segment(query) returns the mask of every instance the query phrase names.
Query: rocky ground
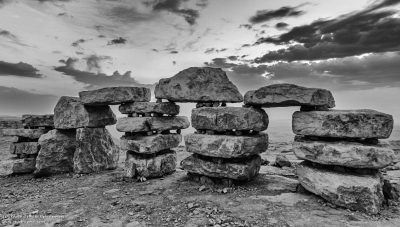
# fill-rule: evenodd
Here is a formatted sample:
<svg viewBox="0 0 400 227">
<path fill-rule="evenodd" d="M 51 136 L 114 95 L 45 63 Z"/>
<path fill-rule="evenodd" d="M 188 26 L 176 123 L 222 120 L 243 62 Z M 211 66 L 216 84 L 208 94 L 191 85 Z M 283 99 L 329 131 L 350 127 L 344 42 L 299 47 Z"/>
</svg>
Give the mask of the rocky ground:
<svg viewBox="0 0 400 227">
<path fill-rule="evenodd" d="M 296 193 L 297 182 L 292 167 L 277 168 L 271 165 L 275 160 L 276 155 L 282 153 L 295 163 L 295 158 L 290 151 L 290 145 L 283 143 L 271 144 L 268 152 L 263 155 L 265 162 L 258 177 L 250 183 L 229 188 L 205 186 L 188 180 L 185 172 L 179 169 L 172 175 L 159 179 L 148 180 L 142 183 L 124 180 L 122 165 L 124 155 L 120 156 L 120 165 L 117 170 L 98 174 L 87 175 L 65 174 L 46 178 L 36 179 L 30 175 L 7 177 L 0 178 L 0 226 L 145 226 L 398 226 L 400 211 L 398 207 L 393 204 L 385 206 L 384 210 L 378 216 L 371 216 L 336 207 L 311 194 L 305 192 Z M 188 155 L 181 146 L 178 150 L 179 162 Z"/>
</svg>

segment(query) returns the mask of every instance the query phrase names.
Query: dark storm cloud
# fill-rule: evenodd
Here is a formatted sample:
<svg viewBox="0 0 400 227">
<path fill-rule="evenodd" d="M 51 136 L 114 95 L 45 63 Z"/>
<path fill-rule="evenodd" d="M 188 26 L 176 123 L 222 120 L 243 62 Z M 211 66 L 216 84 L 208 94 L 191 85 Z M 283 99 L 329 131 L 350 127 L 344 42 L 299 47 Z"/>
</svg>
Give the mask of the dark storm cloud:
<svg viewBox="0 0 400 227">
<path fill-rule="evenodd" d="M 214 53 L 218 53 L 223 52 L 227 50 L 227 48 L 223 48 L 219 49 L 215 48 L 209 48 L 205 50 L 204 53 L 209 54 Z"/>
<path fill-rule="evenodd" d="M 1 30 L 0 28 L 0 36 L 6 37 L 12 39 L 16 40 L 17 38 L 15 35 L 10 32 L 6 30 Z"/>
<path fill-rule="evenodd" d="M 254 44 L 271 43 L 279 45 L 286 45 L 296 43 L 300 43 L 289 47 L 269 52 L 255 61 L 259 63 L 280 60 L 288 61 L 325 59 L 358 55 L 369 53 L 376 53 L 400 50 L 400 18 L 394 17 L 397 12 L 388 10 L 380 10 L 385 7 L 400 3 L 400 0 L 387 0 L 371 6 L 359 12 L 349 14 L 330 20 L 320 20 L 310 23 L 312 24 L 295 27 L 288 32 L 276 37 L 271 37 L 261 38 Z"/>
<path fill-rule="evenodd" d="M 280 22 L 275 25 L 275 27 L 279 29 L 285 28 L 288 27 L 289 24 L 288 24 L 284 22 Z"/>
<path fill-rule="evenodd" d="M 194 9 L 184 8 L 181 7 L 182 3 L 186 0 L 157 0 L 153 1 L 149 1 L 145 2 L 145 5 L 150 6 L 155 11 L 165 11 L 173 13 L 183 17 L 188 24 L 193 25 L 195 24 L 197 19 L 199 16 L 199 11 Z M 208 1 L 203 1 L 203 6 L 205 6 L 204 3 Z"/>
<path fill-rule="evenodd" d="M 23 77 L 40 78 L 43 76 L 37 72 L 39 72 L 40 71 L 31 65 L 23 62 L 16 63 L 12 63 L 1 61 L 0 62 L 0 76 L 6 76 L 10 75 Z"/>
<path fill-rule="evenodd" d="M 252 16 L 249 20 L 252 24 L 260 23 L 268 21 L 275 19 L 286 17 L 300 16 L 300 15 L 304 14 L 304 11 L 298 10 L 297 11 L 297 7 L 292 7 L 286 6 L 280 8 L 276 10 L 263 10 L 257 11 L 256 15 Z"/>
<path fill-rule="evenodd" d="M 117 6 L 108 10 L 107 15 L 112 18 L 116 20 L 124 23 L 141 22 L 151 20 L 155 18 L 155 16 L 151 14 L 142 13 L 138 11 L 135 7 L 129 7 Z"/>
<path fill-rule="evenodd" d="M 127 40 L 125 38 L 119 37 L 120 38 L 113 39 L 109 41 L 107 45 L 115 45 L 122 44 L 126 44 Z"/>
<path fill-rule="evenodd" d="M 86 60 L 87 69 L 90 71 L 95 71 L 100 72 L 101 70 L 101 63 L 106 60 L 111 60 L 113 59 L 109 56 L 105 56 L 91 55 L 83 59 Z"/>
</svg>

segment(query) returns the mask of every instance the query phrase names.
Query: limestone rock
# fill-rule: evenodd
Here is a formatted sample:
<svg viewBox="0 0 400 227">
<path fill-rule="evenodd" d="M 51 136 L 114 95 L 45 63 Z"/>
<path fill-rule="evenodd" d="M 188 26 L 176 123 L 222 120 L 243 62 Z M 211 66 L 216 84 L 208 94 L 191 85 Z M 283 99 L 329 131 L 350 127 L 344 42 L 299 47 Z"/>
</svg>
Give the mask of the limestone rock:
<svg viewBox="0 0 400 227">
<path fill-rule="evenodd" d="M 75 151 L 77 146 L 76 137 L 76 130 L 59 130 L 55 129 L 50 131 L 46 134 L 42 135 L 39 139 L 39 143 L 41 147 L 37 157 L 36 164 L 36 168 L 35 175 L 39 176 L 42 175 L 48 175 L 57 173 L 72 172 L 73 170 L 73 159 Z"/>
<path fill-rule="evenodd" d="M 52 114 L 48 114 L 46 115 L 22 115 L 22 123 L 24 127 L 54 127 L 54 115 Z"/>
<path fill-rule="evenodd" d="M 148 154 L 153 154 L 160 151 L 169 149 L 174 148 L 178 146 L 182 140 L 182 135 L 178 134 L 158 134 L 150 136 L 123 136 L 121 139 L 121 149 L 127 151 L 131 151 L 135 153 Z"/>
<path fill-rule="evenodd" d="M 147 156 L 143 156 L 136 154 L 132 152 L 127 152 L 127 155 L 125 165 L 125 176 L 132 178 L 136 176 L 140 177 L 151 178 L 161 177 L 175 172 L 176 168 L 176 159 L 177 161 L 176 153 L 172 151 L 164 153 L 158 154 L 149 157 Z"/>
<path fill-rule="evenodd" d="M 203 175 L 211 177 L 222 178 L 227 178 L 240 181 L 246 181 L 250 180 L 255 177 L 258 173 L 260 169 L 261 163 L 261 157 L 258 155 L 253 156 L 246 159 L 235 162 L 229 159 L 219 159 L 215 160 L 198 155 L 194 154 L 183 160 L 182 159 L 181 166 L 182 168 L 190 173 Z"/>
<path fill-rule="evenodd" d="M 393 128 L 393 116 L 373 110 L 332 110 L 330 111 L 318 111 L 302 112 L 298 111 L 293 114 L 292 125 L 294 133 L 298 135 L 327 137 L 340 138 L 369 138 L 384 139 L 389 137 Z"/>
<path fill-rule="evenodd" d="M 76 131 L 77 148 L 75 152 L 73 160 L 74 164 L 74 173 L 86 173 L 99 172 L 105 170 L 111 170 L 117 168 L 117 164 L 119 156 L 119 149 L 113 140 L 110 134 L 107 129 L 103 128 L 81 128 Z"/>
<path fill-rule="evenodd" d="M 274 165 L 278 167 L 291 167 L 292 165 L 292 164 L 286 156 L 282 154 L 278 154 L 276 157 L 276 159 Z"/>
<path fill-rule="evenodd" d="M 400 141 L 389 141 L 390 146 L 391 148 L 394 152 L 394 162 L 396 163 L 400 162 Z"/>
<path fill-rule="evenodd" d="M 99 106 L 108 105 L 113 105 L 131 102 L 146 102 L 150 101 L 151 97 L 151 92 L 149 88 L 141 87 L 108 87 L 106 88 L 102 88 L 97 90 L 85 91 L 79 92 L 79 96 L 81 101 L 84 105 L 101 105 Z"/>
<path fill-rule="evenodd" d="M 40 146 L 38 142 L 21 142 L 17 143 L 12 143 L 10 146 L 10 153 L 13 154 L 21 155 L 22 154 L 31 155 L 36 154 L 39 152 Z"/>
<path fill-rule="evenodd" d="M 23 127 L 22 123 L 20 119 L 1 119 L 0 122 L 0 129 L 7 129 L 5 128 L 12 129 L 23 128 Z"/>
<path fill-rule="evenodd" d="M 340 173 L 325 169 L 313 167 L 305 163 L 303 163 L 297 166 L 297 173 L 299 181 L 305 189 L 317 195 L 338 206 L 344 207 L 353 210 L 363 211 L 372 214 L 377 214 L 379 211 L 383 201 L 382 183 L 379 174 L 372 174 L 368 175 L 344 173 Z"/>
<path fill-rule="evenodd" d="M 268 149 L 268 135 L 263 133 L 257 134 L 259 135 L 241 136 L 215 135 L 199 134 L 191 134 L 185 135 L 185 142 L 186 150 L 189 152 L 202 155 L 211 157 L 230 158 L 239 158 L 251 156 L 257 154 L 264 152 Z"/>
<path fill-rule="evenodd" d="M 0 160 L 0 176 L 5 176 L 19 174 L 23 174 L 32 173 L 35 169 L 35 158 L 27 158 L 23 159 L 14 159 Z"/>
<path fill-rule="evenodd" d="M 191 117 L 192 126 L 197 129 L 208 130 L 222 131 L 229 130 L 246 130 L 263 131 L 267 129 L 269 121 L 268 116 L 264 110 L 260 109 L 251 108 L 235 107 L 204 107 L 193 109 Z"/>
<path fill-rule="evenodd" d="M 400 201 L 400 170 L 395 170 L 393 171 L 387 171 L 387 172 L 383 174 L 383 178 L 384 182 L 383 191 L 385 198 L 389 200 Z"/>
<path fill-rule="evenodd" d="M 143 132 L 160 130 L 162 131 L 169 130 L 184 129 L 189 127 L 190 125 L 188 118 L 184 116 L 166 116 L 162 117 L 133 117 L 119 118 L 116 127 L 118 131 L 123 132 Z"/>
<path fill-rule="evenodd" d="M 173 77 L 160 80 L 155 89 L 155 97 L 161 99 L 165 99 L 176 102 L 205 102 L 209 101 L 222 102 L 243 102 L 243 97 L 239 92 L 237 88 L 228 78 L 225 72 L 221 68 L 199 67 L 191 67 L 180 72 Z"/>
<path fill-rule="evenodd" d="M 48 130 L 44 129 L 26 129 L 20 128 L 18 129 L 0 129 L 0 135 L 3 136 L 16 136 L 25 138 L 30 139 L 37 139 L 42 135 L 48 132 Z"/>
<path fill-rule="evenodd" d="M 380 169 L 392 164 L 394 157 L 394 153 L 387 143 L 381 142 L 376 145 L 365 145 L 360 143 L 343 141 L 319 141 L 307 140 L 300 137 L 296 137 L 296 140 L 293 144 L 293 150 L 296 156 L 300 159 L 327 165 L 335 165 L 356 168 Z"/>
<path fill-rule="evenodd" d="M 291 84 L 275 84 L 273 85 L 266 86 L 257 90 L 249 91 L 245 94 L 244 101 L 245 105 L 251 105 L 267 107 L 278 107 L 301 106 L 317 106 L 331 108 L 335 107 L 335 101 L 330 91 L 324 89 L 312 88 L 308 88 L 295 85 Z"/>
<path fill-rule="evenodd" d="M 112 125 L 116 123 L 116 119 L 114 114 L 111 109 L 107 106 L 85 106 L 81 103 L 77 97 L 72 97 L 62 96 L 58 102 L 54 110 L 54 120 L 55 128 L 60 129 L 72 129 L 86 127 L 94 128 L 99 127 L 103 127 L 108 125 Z"/>
<path fill-rule="evenodd" d="M 154 113 L 172 115 L 174 116 L 178 114 L 179 114 L 180 108 L 179 106 L 173 103 L 169 102 L 155 103 L 157 102 L 136 102 L 132 103 L 126 103 L 119 106 L 119 111 L 124 114 L 139 113 L 137 114 Z"/>
</svg>

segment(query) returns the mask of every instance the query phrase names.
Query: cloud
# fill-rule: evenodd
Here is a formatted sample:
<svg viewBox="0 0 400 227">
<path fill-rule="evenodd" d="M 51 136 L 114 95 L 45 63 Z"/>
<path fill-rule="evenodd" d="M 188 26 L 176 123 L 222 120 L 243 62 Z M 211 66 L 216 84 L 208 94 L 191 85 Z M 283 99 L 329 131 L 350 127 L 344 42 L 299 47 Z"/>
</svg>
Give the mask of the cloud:
<svg viewBox="0 0 400 227">
<path fill-rule="evenodd" d="M 289 47 L 280 49 L 276 51 L 270 51 L 263 56 L 254 60 L 259 63 L 282 60 L 286 61 L 307 60 L 315 60 L 360 55 L 368 53 L 377 53 L 400 50 L 400 18 L 393 16 L 398 12 L 387 10 L 381 10 L 382 8 L 396 4 L 400 2 L 399 0 L 386 0 L 368 7 L 362 11 L 340 16 L 334 19 L 326 20 L 318 20 L 306 25 L 295 27 L 288 32 L 276 37 L 267 37 L 261 38 L 254 44 L 271 43 L 278 45 L 290 45 Z"/>
<path fill-rule="evenodd" d="M 182 8 L 181 6 L 184 1 L 185 3 L 185 0 L 158 0 L 154 1 L 149 1 L 144 3 L 148 6 L 151 6 L 153 11 L 165 11 L 173 13 L 183 17 L 188 24 L 193 25 L 195 24 L 197 19 L 199 16 L 199 11 L 194 9 L 186 8 Z M 203 4 L 208 1 L 202 1 L 203 3 L 200 2 L 201 7 L 203 8 L 207 5 Z"/>
<path fill-rule="evenodd" d="M 6 30 L 1 30 L 0 28 L 0 36 L 6 37 L 11 39 L 16 40 L 17 38 L 15 35 L 10 32 Z M 1 1 L 0 3 L 1 5 Z"/>
<path fill-rule="evenodd" d="M 205 50 L 204 53 L 209 54 L 214 53 L 218 53 L 223 52 L 227 50 L 227 48 L 223 48 L 219 49 L 215 48 L 209 48 Z"/>
<path fill-rule="evenodd" d="M 73 47 L 78 47 L 80 43 L 81 44 L 86 42 L 86 40 L 84 39 L 80 39 L 76 41 L 71 44 Z"/>
<path fill-rule="evenodd" d="M 107 45 L 113 45 L 124 44 L 128 41 L 124 38 L 120 37 L 119 38 L 113 39 L 109 41 Z"/>
<path fill-rule="evenodd" d="M 23 62 L 16 63 L 12 63 L 1 61 L 0 62 L 0 76 L 8 76 L 10 75 L 23 77 L 40 78 L 42 77 L 42 75 L 38 73 L 40 71 L 31 65 Z"/>
<path fill-rule="evenodd" d="M 252 16 L 249 20 L 250 22 L 254 24 L 261 23 L 275 19 L 286 17 L 300 16 L 300 15 L 304 14 L 304 11 L 297 10 L 297 7 L 292 7 L 286 6 L 280 8 L 276 10 L 261 10 L 256 12 L 256 15 Z"/>
<path fill-rule="evenodd" d="M 101 67 L 101 63 L 106 60 L 111 60 L 113 59 L 109 56 L 105 56 L 91 55 L 87 57 L 82 59 L 86 60 L 87 69 L 90 71 L 101 72 L 102 68 Z"/>
<path fill-rule="evenodd" d="M 274 26 L 278 29 L 282 29 L 285 28 L 289 26 L 290 25 L 284 22 L 280 22 L 278 23 Z"/>
<path fill-rule="evenodd" d="M 143 13 L 139 11 L 136 7 L 118 6 L 116 6 L 108 10 L 107 15 L 113 19 L 117 20 L 117 21 L 125 23 L 140 22 L 147 21 L 151 20 L 155 18 L 155 15 L 147 13 Z"/>
</svg>

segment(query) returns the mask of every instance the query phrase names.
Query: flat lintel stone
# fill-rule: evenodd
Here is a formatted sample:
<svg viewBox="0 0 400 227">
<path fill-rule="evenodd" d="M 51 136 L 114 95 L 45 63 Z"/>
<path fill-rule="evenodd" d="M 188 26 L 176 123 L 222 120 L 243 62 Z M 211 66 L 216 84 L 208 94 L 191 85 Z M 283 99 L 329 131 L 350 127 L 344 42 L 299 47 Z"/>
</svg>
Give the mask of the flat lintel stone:
<svg viewBox="0 0 400 227">
<path fill-rule="evenodd" d="M 119 111 L 124 114 L 128 114 L 137 113 L 139 114 L 154 113 L 162 114 L 175 115 L 179 114 L 180 108 L 179 106 L 173 103 L 169 102 L 155 103 L 157 102 L 135 102 L 131 103 L 126 103 L 119 106 Z"/>
<path fill-rule="evenodd" d="M 131 151 L 135 153 L 146 154 L 153 154 L 163 150 L 174 148 L 178 146 L 182 140 L 182 135 L 178 134 L 157 134 L 150 136 L 123 136 L 120 143 L 121 149 L 125 151 Z"/>
<path fill-rule="evenodd" d="M 14 136 L 26 138 L 31 139 L 37 139 L 42 135 L 48 132 L 48 130 L 44 129 L 25 129 L 21 128 L 19 129 L 0 129 L 0 135 L 5 136 Z"/>
<path fill-rule="evenodd" d="M 22 154 L 31 155 L 36 154 L 39 152 L 40 146 L 38 142 L 20 142 L 18 143 L 11 143 L 10 148 L 10 153 L 19 155 Z"/>
<path fill-rule="evenodd" d="M 81 101 L 84 105 L 113 105 L 131 102 L 149 102 L 151 98 L 151 92 L 149 88 L 141 87 L 108 87 L 106 88 L 102 88 L 97 90 L 85 91 L 79 92 L 79 96 Z"/>
<path fill-rule="evenodd" d="M 184 129 L 189 127 L 190 125 L 188 118 L 184 116 L 166 116 L 162 117 L 127 117 L 118 119 L 116 127 L 118 131 L 123 132 L 141 132 L 156 131 L 161 130 L 159 131 L 171 130 Z"/>
<path fill-rule="evenodd" d="M 323 89 L 315 88 L 308 88 L 295 85 L 291 84 L 276 84 L 272 85 L 266 86 L 256 90 L 249 91 L 245 94 L 244 101 L 245 105 L 250 105 L 266 107 L 278 107 L 301 106 L 310 106 L 331 108 L 335 107 L 335 101 L 331 92 L 327 90 Z"/>
<path fill-rule="evenodd" d="M 25 114 L 27 115 L 22 115 L 22 123 L 24 127 L 54 127 L 54 116 L 53 114 L 41 115 L 33 115 Z"/>
<path fill-rule="evenodd" d="M 196 134 L 191 134 L 185 135 L 185 142 L 186 150 L 189 152 L 211 157 L 228 158 L 241 158 L 246 157 L 265 152 L 268 148 L 268 134 L 264 133 L 259 133 L 261 134 L 246 136 L 238 136 L 218 135 Z"/>
<path fill-rule="evenodd" d="M 298 111 L 293 114 L 292 123 L 293 132 L 297 135 L 310 136 L 341 138 L 369 138 L 384 139 L 389 138 L 393 129 L 393 116 L 373 110 L 331 110 L 329 111 L 312 111 L 306 112 Z"/>
</svg>

